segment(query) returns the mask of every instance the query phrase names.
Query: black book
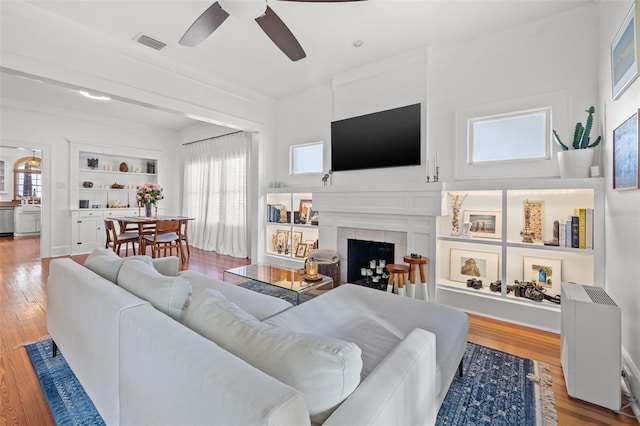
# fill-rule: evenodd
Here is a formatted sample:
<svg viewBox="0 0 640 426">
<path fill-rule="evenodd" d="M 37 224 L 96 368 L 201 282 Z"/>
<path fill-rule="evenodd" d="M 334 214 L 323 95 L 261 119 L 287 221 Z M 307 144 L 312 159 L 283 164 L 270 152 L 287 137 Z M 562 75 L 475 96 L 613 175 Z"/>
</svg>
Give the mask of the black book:
<svg viewBox="0 0 640 426">
<path fill-rule="evenodd" d="M 572 216 L 571 219 L 571 224 L 572 222 L 571 229 L 572 233 L 571 234 L 571 247 L 574 248 L 579 248 L 579 217 L 577 216 Z"/>
</svg>

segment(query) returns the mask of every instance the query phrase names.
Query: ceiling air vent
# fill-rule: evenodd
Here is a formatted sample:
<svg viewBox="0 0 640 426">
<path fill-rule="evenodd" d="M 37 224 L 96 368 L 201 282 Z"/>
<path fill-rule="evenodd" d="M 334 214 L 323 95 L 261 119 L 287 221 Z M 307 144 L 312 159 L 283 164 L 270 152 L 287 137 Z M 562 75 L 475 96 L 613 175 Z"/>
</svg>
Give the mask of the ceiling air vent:
<svg viewBox="0 0 640 426">
<path fill-rule="evenodd" d="M 156 50 L 160 50 L 167 46 L 165 43 L 161 42 L 143 34 L 139 34 L 133 39 L 135 40 L 139 43 L 152 48 Z"/>
</svg>

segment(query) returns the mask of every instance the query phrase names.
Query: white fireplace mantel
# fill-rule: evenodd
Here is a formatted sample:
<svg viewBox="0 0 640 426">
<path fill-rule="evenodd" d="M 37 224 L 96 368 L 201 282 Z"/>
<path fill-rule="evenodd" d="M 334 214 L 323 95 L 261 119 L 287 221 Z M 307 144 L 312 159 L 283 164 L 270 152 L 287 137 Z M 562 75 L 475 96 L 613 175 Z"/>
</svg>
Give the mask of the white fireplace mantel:
<svg viewBox="0 0 640 426">
<path fill-rule="evenodd" d="M 418 253 L 431 259 L 435 256 L 436 236 L 436 217 L 441 214 L 441 204 L 442 184 L 393 185 L 372 187 L 324 187 L 313 191 L 313 210 L 319 211 L 319 247 L 337 251 L 340 257 L 343 280 L 346 279 L 347 262 L 346 241 L 345 236 L 354 236 L 360 239 L 375 241 L 398 243 L 398 233 L 406 234 L 406 243 L 397 245 L 394 262 L 402 263 L 402 258 L 411 253 Z M 428 283 L 434 283 L 436 269 L 428 267 Z M 434 286 L 429 284 L 429 293 L 433 298 Z"/>
</svg>

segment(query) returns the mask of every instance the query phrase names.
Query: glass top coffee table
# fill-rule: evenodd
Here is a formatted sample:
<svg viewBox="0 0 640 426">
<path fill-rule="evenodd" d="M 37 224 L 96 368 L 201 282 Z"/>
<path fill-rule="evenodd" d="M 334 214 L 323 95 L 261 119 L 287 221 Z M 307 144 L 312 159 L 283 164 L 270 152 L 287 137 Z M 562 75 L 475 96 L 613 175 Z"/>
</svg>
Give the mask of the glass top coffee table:
<svg viewBox="0 0 640 426">
<path fill-rule="evenodd" d="M 238 284 L 244 283 L 251 281 L 285 290 L 293 293 L 296 303 L 299 304 L 301 295 L 325 286 L 329 289 L 333 288 L 333 281 L 331 277 L 318 274 L 314 279 L 299 274 L 296 270 L 260 264 L 253 264 L 225 270 L 223 274 L 223 280 L 231 283 Z"/>
</svg>

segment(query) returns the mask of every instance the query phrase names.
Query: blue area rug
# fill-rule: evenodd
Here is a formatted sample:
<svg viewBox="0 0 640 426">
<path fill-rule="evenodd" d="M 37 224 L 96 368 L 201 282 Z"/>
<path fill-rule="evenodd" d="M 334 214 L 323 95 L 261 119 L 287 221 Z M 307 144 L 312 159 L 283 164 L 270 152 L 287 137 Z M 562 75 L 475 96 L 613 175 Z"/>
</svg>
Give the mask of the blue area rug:
<svg viewBox="0 0 640 426">
<path fill-rule="evenodd" d="M 471 343 L 468 343 L 464 359 L 464 374 L 462 379 L 456 374 L 438 414 L 437 425 L 524 425 L 557 425 L 554 397 L 551 387 L 551 375 L 547 364 Z"/>
<path fill-rule="evenodd" d="M 45 395 L 55 421 L 57 425 L 106 425 L 97 411 L 93 403 L 59 351 L 56 357 L 51 356 L 52 343 L 51 339 L 41 341 L 27 345 L 26 349 Z"/>
<path fill-rule="evenodd" d="M 448 392 L 438 415 L 437 425 L 493 425 L 553 425 L 557 423 L 552 393 L 550 389 L 550 377 L 546 364 L 530 360 L 468 342 L 464 363 L 465 377 L 460 378 L 456 376 Z M 103 421 L 86 393 L 60 353 L 55 358 L 51 357 L 51 339 L 27 345 L 26 348 L 42 387 L 57 425 L 104 425 Z"/>
</svg>

